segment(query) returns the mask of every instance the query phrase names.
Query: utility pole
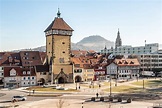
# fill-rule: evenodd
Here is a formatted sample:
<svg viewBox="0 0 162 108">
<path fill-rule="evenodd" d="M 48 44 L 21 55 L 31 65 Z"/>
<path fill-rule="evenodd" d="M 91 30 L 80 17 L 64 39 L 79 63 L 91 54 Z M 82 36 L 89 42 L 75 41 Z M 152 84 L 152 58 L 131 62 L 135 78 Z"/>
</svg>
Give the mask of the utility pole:
<svg viewBox="0 0 162 108">
<path fill-rule="evenodd" d="M 116 82 L 115 86 L 117 86 L 118 74 L 118 63 L 117 65 L 117 69 L 116 78 Z"/>
<path fill-rule="evenodd" d="M 29 61 L 30 65 L 30 71 L 29 84 L 29 96 L 31 92 L 31 87 L 30 89 L 31 85 L 31 71 L 32 73 L 31 68 L 31 63 L 34 61 Z"/>
<path fill-rule="evenodd" d="M 110 79 L 110 98 L 112 93 L 111 84 L 111 64 L 110 67 L 110 77 L 109 75 Z"/>
<path fill-rule="evenodd" d="M 110 76 L 109 75 L 110 78 L 110 98 L 112 94 L 111 81 L 111 65 L 113 62 L 110 64 L 110 74 L 109 72 Z M 114 58 L 113 54 L 110 54 L 108 57 L 109 60 L 110 58 L 111 62 Z"/>
</svg>

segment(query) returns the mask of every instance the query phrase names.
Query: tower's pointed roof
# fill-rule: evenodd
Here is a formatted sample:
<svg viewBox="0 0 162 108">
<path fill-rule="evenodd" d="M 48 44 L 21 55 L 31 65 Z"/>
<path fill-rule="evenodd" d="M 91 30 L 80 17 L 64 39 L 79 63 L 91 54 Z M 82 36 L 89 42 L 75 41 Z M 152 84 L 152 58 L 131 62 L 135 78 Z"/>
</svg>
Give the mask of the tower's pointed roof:
<svg viewBox="0 0 162 108">
<path fill-rule="evenodd" d="M 118 29 L 117 38 L 121 38 L 120 37 L 119 27 Z"/>
<path fill-rule="evenodd" d="M 52 20 L 52 22 L 47 28 L 44 32 L 52 30 L 66 30 L 73 31 L 73 29 L 62 19 L 64 18 L 60 18 L 61 13 L 60 12 L 58 8 L 57 18 L 56 16 L 53 22 Z"/>
</svg>

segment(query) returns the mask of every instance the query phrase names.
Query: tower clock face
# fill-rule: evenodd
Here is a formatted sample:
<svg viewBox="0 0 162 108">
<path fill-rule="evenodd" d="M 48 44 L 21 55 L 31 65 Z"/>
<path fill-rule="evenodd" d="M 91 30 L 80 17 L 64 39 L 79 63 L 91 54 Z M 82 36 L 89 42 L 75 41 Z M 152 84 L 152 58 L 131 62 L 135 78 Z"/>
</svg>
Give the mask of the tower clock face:
<svg viewBox="0 0 162 108">
<path fill-rule="evenodd" d="M 51 31 L 47 31 L 46 34 L 47 35 L 55 34 L 62 35 L 72 35 L 72 31 L 62 30 L 49 30 Z"/>
</svg>

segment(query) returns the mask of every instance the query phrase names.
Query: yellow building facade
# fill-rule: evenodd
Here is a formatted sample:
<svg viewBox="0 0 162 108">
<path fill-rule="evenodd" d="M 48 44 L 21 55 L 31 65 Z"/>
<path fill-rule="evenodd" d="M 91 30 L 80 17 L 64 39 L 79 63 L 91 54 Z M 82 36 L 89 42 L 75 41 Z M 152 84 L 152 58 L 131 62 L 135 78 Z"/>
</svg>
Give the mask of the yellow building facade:
<svg viewBox="0 0 162 108">
<path fill-rule="evenodd" d="M 49 25 L 45 31 L 46 39 L 46 45 L 47 61 L 50 66 L 50 70 L 52 74 L 51 75 L 51 81 L 56 83 L 60 83 L 73 82 L 73 67 L 70 59 L 71 47 L 71 38 L 73 30 L 63 19 L 64 18 L 60 18 L 60 14 L 61 14 L 58 9 L 57 18 L 56 16 L 53 22 Z"/>
</svg>

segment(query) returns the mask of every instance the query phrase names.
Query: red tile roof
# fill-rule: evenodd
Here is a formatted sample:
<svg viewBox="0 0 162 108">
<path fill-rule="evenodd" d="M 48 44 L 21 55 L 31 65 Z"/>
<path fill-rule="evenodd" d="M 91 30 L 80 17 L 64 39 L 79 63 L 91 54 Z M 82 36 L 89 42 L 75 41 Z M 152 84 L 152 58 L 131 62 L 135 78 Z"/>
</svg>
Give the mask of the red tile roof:
<svg viewBox="0 0 162 108">
<path fill-rule="evenodd" d="M 38 65 L 42 65 L 43 63 L 41 60 L 39 51 L 20 51 L 21 61 L 22 62 L 22 66 L 31 66 L 29 65 L 33 66 Z"/>
<path fill-rule="evenodd" d="M 140 66 L 140 64 L 138 60 L 136 59 L 115 59 L 115 61 L 114 62 L 120 66 Z"/>
<path fill-rule="evenodd" d="M 73 31 L 73 29 L 62 19 L 64 18 L 60 18 L 56 17 L 54 20 L 47 28 L 44 32 L 52 30 L 66 30 Z"/>
<path fill-rule="evenodd" d="M 11 52 L 0 52 L 0 66 L 10 66 L 8 65 L 16 66 L 20 66 L 21 64 L 20 58 L 20 54 L 19 53 Z"/>
<path fill-rule="evenodd" d="M 26 69 L 20 67 L 22 66 L 5 66 L 4 69 L 4 77 L 10 77 L 10 72 L 12 69 L 16 70 L 16 76 L 29 76 L 29 74 L 23 74 L 23 71 L 30 71 L 30 68 Z M 35 76 L 36 75 L 35 72 L 34 68 L 31 68 L 31 76 Z"/>
</svg>

